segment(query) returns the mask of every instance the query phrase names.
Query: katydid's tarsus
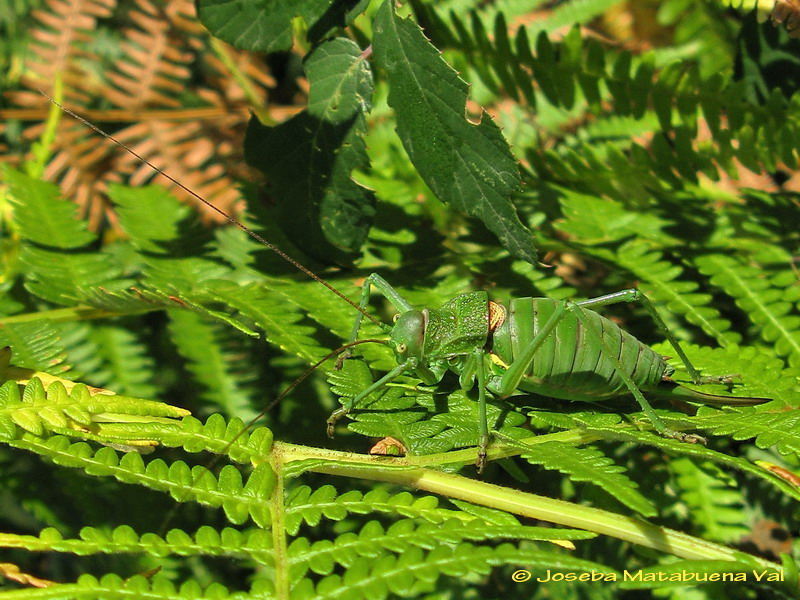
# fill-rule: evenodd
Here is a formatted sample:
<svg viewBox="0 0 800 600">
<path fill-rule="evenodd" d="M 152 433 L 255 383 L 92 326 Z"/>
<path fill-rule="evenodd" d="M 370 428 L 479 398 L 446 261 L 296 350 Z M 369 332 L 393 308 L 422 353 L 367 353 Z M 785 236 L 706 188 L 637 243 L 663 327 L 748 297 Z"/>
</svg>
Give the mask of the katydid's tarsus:
<svg viewBox="0 0 800 600">
<path fill-rule="evenodd" d="M 701 377 L 645 295 L 634 288 L 582 301 L 558 301 L 546 298 L 516 298 L 505 303 L 490 301 L 487 292 L 462 293 L 438 308 L 416 309 L 377 273 L 366 278 L 358 304 L 235 218 L 228 215 L 105 132 L 50 98 L 51 102 L 108 139 L 116 143 L 283 258 L 306 275 L 319 282 L 358 310 L 348 344 L 339 350 L 359 343 L 382 342 L 394 350 L 398 365 L 332 413 L 327 422 L 328 434 L 332 436 L 336 422 L 353 411 L 364 398 L 404 374 L 412 373 L 427 385 L 438 384 L 448 370 L 456 372 L 463 390 L 477 389 L 479 410 L 477 467 L 482 470 L 486 462 L 490 436 L 486 407 L 487 392 L 504 399 L 516 392 L 528 392 L 565 400 L 600 401 L 629 393 L 636 399 L 653 426 L 660 434 L 689 442 L 705 441 L 699 436 L 669 429 L 655 412 L 643 394 L 715 405 L 752 405 L 770 401 L 764 398 L 721 396 L 701 393 L 677 385 L 669 379 L 674 371 L 659 354 L 592 309 L 623 302 L 640 302 L 673 348 L 695 383 L 726 380 L 731 376 Z M 373 285 L 400 312 L 393 327 L 380 322 L 368 313 L 367 307 Z M 388 336 L 388 340 L 356 340 L 364 316 L 379 324 Z M 251 425 L 273 406 L 274 402 L 251 421 Z"/>
</svg>

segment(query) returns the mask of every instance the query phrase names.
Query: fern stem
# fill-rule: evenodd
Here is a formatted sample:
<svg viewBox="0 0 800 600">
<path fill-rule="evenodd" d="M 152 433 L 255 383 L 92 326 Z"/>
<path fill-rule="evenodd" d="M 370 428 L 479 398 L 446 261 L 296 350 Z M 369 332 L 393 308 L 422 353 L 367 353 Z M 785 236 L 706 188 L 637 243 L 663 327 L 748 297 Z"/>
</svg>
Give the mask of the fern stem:
<svg viewBox="0 0 800 600">
<path fill-rule="evenodd" d="M 52 105 L 49 111 L 44 130 L 38 141 L 32 147 L 34 159 L 27 162 L 25 166 L 27 174 L 38 179 L 43 175 L 45 167 L 50 158 L 55 141 L 58 124 L 62 116 L 62 112 L 56 105 Z M 58 73 L 53 85 L 53 95 L 59 102 L 63 100 L 63 83 L 61 75 Z"/>
<path fill-rule="evenodd" d="M 287 547 L 285 517 L 285 484 L 282 453 L 278 450 L 273 452 L 271 458 L 271 465 L 276 476 L 274 489 L 270 499 L 270 509 L 272 521 L 273 557 L 275 572 L 275 598 L 282 599 L 288 599 L 290 595 L 289 568 L 287 553 Z"/>
<path fill-rule="evenodd" d="M 23 313 L 15 315 L 3 316 L 0 320 L 0 325 L 6 325 L 46 320 L 52 322 L 71 322 L 85 320 L 103 319 L 113 317 L 126 316 L 132 313 L 117 312 L 85 305 L 66 308 L 55 309 L 30 313 Z M 139 313 L 149 312 L 163 309 L 155 305 L 151 310 L 143 309 L 135 311 Z"/>
<path fill-rule="evenodd" d="M 262 123 L 269 124 L 275 124 L 275 121 L 269 113 L 265 111 L 263 103 L 251 80 L 239 67 L 229 54 L 229 47 L 217 38 L 210 38 L 209 43 L 211 48 L 217 56 L 229 70 L 231 75 L 240 86 L 252 110 L 257 113 Z"/>
<path fill-rule="evenodd" d="M 500 509 L 518 515 L 603 534 L 690 560 L 723 560 L 745 563 L 761 569 L 781 569 L 778 564 L 691 536 L 682 532 L 655 525 L 640 519 L 507 488 L 461 476 L 420 468 L 389 468 L 393 461 L 360 455 L 315 449 L 276 442 L 275 449 L 280 452 L 285 463 L 313 458 L 324 458 L 325 462 L 308 468 L 312 471 L 331 475 L 379 481 L 408 486 L 489 507 Z"/>
</svg>

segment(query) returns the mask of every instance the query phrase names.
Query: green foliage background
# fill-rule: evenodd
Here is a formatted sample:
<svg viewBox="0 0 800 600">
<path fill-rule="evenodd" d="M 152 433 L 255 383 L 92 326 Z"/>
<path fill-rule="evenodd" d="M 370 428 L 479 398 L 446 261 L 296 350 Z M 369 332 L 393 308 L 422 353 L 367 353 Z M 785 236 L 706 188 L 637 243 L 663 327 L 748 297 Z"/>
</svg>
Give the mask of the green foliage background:
<svg viewBox="0 0 800 600">
<path fill-rule="evenodd" d="M 798 593 L 793 544 L 774 541 L 797 532 L 798 419 L 800 360 L 797 194 L 781 186 L 796 171 L 800 112 L 794 76 L 800 44 L 754 13 L 719 2 L 662 1 L 655 16 L 670 42 L 646 52 L 630 52 L 598 40 L 585 26 L 624 2 L 586 0 L 560 3 L 541 20 L 518 25 L 540 2 L 413 2 L 395 11 L 391 2 L 276 3 L 277 8 L 200 1 L 198 13 L 211 34 L 244 49 L 302 54 L 309 87 L 307 108 L 284 123 L 263 125 L 254 116 L 244 143 L 247 162 L 265 173 L 266 187 L 242 182 L 247 224 L 354 299 L 360 278 L 377 270 L 417 306 L 437 306 L 463 290 L 488 289 L 492 297 L 586 298 L 634 286 L 646 292 L 704 374 L 739 373 L 741 378 L 712 392 L 773 398 L 769 404 L 740 410 L 657 406 L 669 426 L 708 434 L 707 448 L 659 438 L 628 399 L 591 407 L 529 396 L 491 402 L 490 419 L 498 431 L 486 473 L 476 479 L 477 405 L 452 377 L 430 390 L 407 378 L 376 395 L 329 441 L 324 421 L 342 396 L 351 396 L 394 363 L 383 348 L 364 345 L 340 373 L 328 362 L 289 393 L 262 421 L 270 428 L 239 433 L 278 393 L 350 335 L 354 309 L 236 228 L 206 229 L 162 188 L 109 188 L 123 234 L 91 231 L 42 173 L 49 154 L 47 133 L 20 170 L 5 168 L 1 343 L 13 352 L 0 395 L 2 573 L 23 584 L 3 583 L 0 598 L 29 597 L 256 597 L 595 598 L 648 593 L 684 599 L 687 589 L 671 583 L 513 583 L 513 571 L 699 573 L 749 572 L 748 583 L 692 585 L 692 598 L 788 597 Z M 662 353 L 671 353 L 645 313 L 636 306 L 617 306 L 603 312 Z M 399 438 L 410 452 L 406 459 L 364 457 L 375 438 Z M 757 583 L 751 574 L 782 562 L 786 581 Z M 775 531 L 757 559 L 737 549 Z M 376 298 L 369 310 L 388 323 L 392 309 Z M 33 592 L 27 575 L 59 583 Z M 111 390 L 120 396 L 96 395 L 72 380 Z M 152 455 L 130 450 L 158 442 Z M 362 336 L 376 337 L 378 328 L 366 323 Z M 764 464 L 789 470 L 776 476 Z"/>
</svg>

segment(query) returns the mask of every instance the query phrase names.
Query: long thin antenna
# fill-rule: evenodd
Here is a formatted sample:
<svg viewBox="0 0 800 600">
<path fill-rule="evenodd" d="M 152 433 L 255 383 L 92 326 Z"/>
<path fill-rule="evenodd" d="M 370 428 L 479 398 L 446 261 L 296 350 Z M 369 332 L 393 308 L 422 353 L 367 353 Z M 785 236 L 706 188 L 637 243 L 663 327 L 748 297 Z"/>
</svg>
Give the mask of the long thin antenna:
<svg viewBox="0 0 800 600">
<path fill-rule="evenodd" d="M 256 416 L 251 419 L 246 426 L 249 428 L 276 405 L 298 385 L 326 361 L 346 350 L 360 344 L 371 343 L 387 344 L 387 340 L 377 339 L 361 339 L 343 345 L 332 351 L 313 365 L 309 367 L 298 377 L 283 390 L 279 394 L 272 402 Z M 337 364 L 337 369 L 342 367 Z"/>
<path fill-rule="evenodd" d="M 356 303 L 336 288 L 256 232 L 245 225 L 240 221 L 217 207 L 197 193 L 139 154 L 126 144 L 107 133 L 83 117 L 77 114 L 54 99 L 41 89 L 37 88 L 39 92 L 60 109 L 94 131 L 127 151 L 142 162 L 202 203 L 223 217 L 228 221 L 271 250 L 294 267 L 325 287 L 357 310 L 374 323 L 380 325 L 379 321 Z"/>
</svg>

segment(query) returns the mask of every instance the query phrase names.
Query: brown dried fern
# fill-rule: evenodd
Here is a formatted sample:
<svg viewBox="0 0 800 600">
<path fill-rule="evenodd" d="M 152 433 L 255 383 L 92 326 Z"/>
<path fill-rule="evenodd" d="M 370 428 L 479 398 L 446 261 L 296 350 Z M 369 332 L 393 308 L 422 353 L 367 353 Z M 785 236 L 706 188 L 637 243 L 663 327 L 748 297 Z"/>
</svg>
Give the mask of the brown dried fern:
<svg viewBox="0 0 800 600">
<path fill-rule="evenodd" d="M 116 137 L 224 210 L 233 210 L 238 197 L 234 181 L 245 174 L 241 140 L 251 107 L 263 106 L 267 88 L 275 84 L 257 56 L 235 50 L 209 38 L 195 17 L 194 4 L 189 0 L 154 1 L 146 0 L 116 4 L 115 0 L 48 0 L 45 8 L 33 14 L 38 25 L 31 33 L 33 42 L 22 83 L 27 88 L 6 94 L 11 104 L 28 110 L 19 111 L 19 117 L 45 119 L 49 107 L 45 98 L 35 91 L 38 87 L 51 94 L 57 74 L 64 82 L 64 105 L 113 131 Z M 138 186 L 154 178 L 153 172 L 123 150 L 66 117 L 60 122 L 46 177 L 61 182 L 63 194 L 79 203 L 95 228 L 116 221 L 104 194 L 110 182 L 127 181 Z M 106 69 L 97 68 L 103 58 L 96 49 L 98 36 L 110 37 L 109 32 L 121 38 L 118 58 Z M 43 125 L 37 122 L 23 130 L 24 139 L 39 139 Z M 104 21 L 113 15 L 115 23 L 123 24 L 117 32 L 110 32 Z M 15 110 L 3 111 L 3 117 L 14 118 Z M 186 196 L 181 190 L 174 190 L 177 196 Z"/>
<path fill-rule="evenodd" d="M 65 100 L 79 104 L 87 102 L 92 89 L 92 73 L 87 67 L 100 59 L 92 49 L 92 36 L 97 27 L 97 19 L 111 17 L 117 0 L 49 0 L 46 9 L 34 11 L 34 18 L 41 25 L 31 31 L 32 45 L 31 59 L 22 81 L 33 86 L 50 87 L 59 75 L 65 87 Z M 15 96 L 16 103 L 25 106 L 41 105 L 41 98 L 31 93 Z"/>
</svg>

